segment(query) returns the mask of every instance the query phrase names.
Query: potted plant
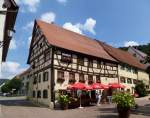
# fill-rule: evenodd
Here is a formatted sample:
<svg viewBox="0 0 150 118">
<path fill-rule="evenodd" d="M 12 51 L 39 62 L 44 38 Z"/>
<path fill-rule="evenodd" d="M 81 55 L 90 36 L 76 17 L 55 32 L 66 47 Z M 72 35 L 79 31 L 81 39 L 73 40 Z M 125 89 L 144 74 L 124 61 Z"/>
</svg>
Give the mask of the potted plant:
<svg viewBox="0 0 150 118">
<path fill-rule="evenodd" d="M 70 102 L 69 96 L 67 95 L 59 95 L 58 102 L 59 100 L 60 105 L 62 110 L 64 110 L 68 109 L 68 105 Z"/>
<path fill-rule="evenodd" d="M 129 118 L 130 114 L 131 107 L 132 108 L 135 104 L 134 97 L 132 96 L 128 93 L 121 92 L 119 93 L 114 94 L 112 98 L 113 102 L 117 104 L 117 109 L 119 114 L 119 118 Z"/>
</svg>

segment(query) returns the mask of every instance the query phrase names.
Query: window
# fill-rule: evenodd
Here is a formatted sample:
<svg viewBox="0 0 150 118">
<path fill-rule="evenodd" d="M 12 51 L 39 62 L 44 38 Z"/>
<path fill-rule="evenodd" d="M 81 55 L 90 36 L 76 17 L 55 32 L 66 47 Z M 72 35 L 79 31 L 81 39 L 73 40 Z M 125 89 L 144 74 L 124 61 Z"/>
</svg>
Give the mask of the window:
<svg viewBox="0 0 150 118">
<path fill-rule="evenodd" d="M 84 66 L 84 58 L 82 57 L 78 57 L 78 64 L 82 66 Z"/>
<path fill-rule="evenodd" d="M 101 66 L 101 62 L 97 60 L 97 68 L 99 68 L 100 70 Z"/>
<path fill-rule="evenodd" d="M 48 94 L 47 90 L 43 90 L 43 98 L 48 98 Z"/>
<path fill-rule="evenodd" d="M 45 52 L 44 58 L 45 62 L 49 60 L 50 58 L 50 51 L 46 51 L 48 52 Z"/>
<path fill-rule="evenodd" d="M 36 96 L 36 94 L 34 90 L 32 94 L 34 95 L 32 95 L 34 99 Z"/>
<path fill-rule="evenodd" d="M 37 98 L 41 98 L 41 92 L 40 89 L 37 93 Z"/>
<path fill-rule="evenodd" d="M 88 61 L 88 65 L 91 69 L 93 66 L 93 60 L 89 59 Z"/>
<path fill-rule="evenodd" d="M 133 73 L 137 74 L 135 73 L 137 73 L 137 69 L 132 68 L 134 69 L 132 69 Z"/>
<path fill-rule="evenodd" d="M 79 74 L 79 82 L 84 83 L 85 82 L 84 78 L 84 74 Z"/>
<path fill-rule="evenodd" d="M 75 81 L 75 74 L 73 73 L 69 73 L 69 83 L 71 84 L 75 83 L 76 79 Z"/>
<path fill-rule="evenodd" d="M 127 83 L 132 84 L 132 79 L 131 78 L 127 78 Z"/>
<path fill-rule="evenodd" d="M 58 75 L 56 76 L 58 76 L 57 81 L 59 83 L 63 83 L 65 79 L 64 78 L 64 72 L 62 71 L 58 71 Z"/>
<path fill-rule="evenodd" d="M 44 72 L 43 75 L 43 81 L 48 81 L 48 72 Z"/>
<path fill-rule="evenodd" d="M 37 82 L 37 78 L 38 77 L 34 76 L 33 84 L 36 84 Z"/>
<path fill-rule="evenodd" d="M 133 79 L 133 83 L 136 84 L 137 84 L 138 81 L 135 79 Z"/>
<path fill-rule="evenodd" d="M 38 81 L 40 84 L 41 80 L 41 74 L 39 74 Z"/>
<path fill-rule="evenodd" d="M 125 77 L 120 77 L 120 82 L 122 83 L 126 83 L 126 81 Z"/>
<path fill-rule="evenodd" d="M 93 82 L 93 76 L 92 75 L 88 75 L 88 84 L 92 84 Z"/>
<path fill-rule="evenodd" d="M 72 58 L 70 54 L 62 53 L 61 60 L 62 62 L 71 63 L 72 62 Z"/>
<path fill-rule="evenodd" d="M 136 54 L 134 52 L 133 56 L 136 57 Z"/>
<path fill-rule="evenodd" d="M 125 70 L 125 65 L 121 65 L 121 70 Z"/>
<path fill-rule="evenodd" d="M 100 76 L 98 75 L 96 75 L 96 83 L 101 83 Z"/>
<path fill-rule="evenodd" d="M 130 72 L 131 72 L 131 67 L 127 66 L 127 71 Z"/>
</svg>

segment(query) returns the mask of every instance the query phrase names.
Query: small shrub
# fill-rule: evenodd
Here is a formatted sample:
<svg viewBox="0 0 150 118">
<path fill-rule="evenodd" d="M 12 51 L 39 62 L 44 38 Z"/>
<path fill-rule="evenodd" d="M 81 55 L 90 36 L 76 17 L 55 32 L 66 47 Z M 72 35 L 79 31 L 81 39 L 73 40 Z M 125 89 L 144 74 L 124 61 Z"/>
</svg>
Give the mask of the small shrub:
<svg viewBox="0 0 150 118">
<path fill-rule="evenodd" d="M 132 96 L 128 93 L 121 92 L 119 93 L 114 94 L 112 98 L 113 102 L 115 102 L 117 105 L 117 107 L 124 108 L 122 109 L 131 108 L 135 105 L 134 97 Z"/>
<path fill-rule="evenodd" d="M 144 83 L 142 82 L 138 82 L 135 87 L 135 89 L 136 93 L 140 96 L 138 97 L 143 97 L 147 95 L 146 87 Z"/>
</svg>

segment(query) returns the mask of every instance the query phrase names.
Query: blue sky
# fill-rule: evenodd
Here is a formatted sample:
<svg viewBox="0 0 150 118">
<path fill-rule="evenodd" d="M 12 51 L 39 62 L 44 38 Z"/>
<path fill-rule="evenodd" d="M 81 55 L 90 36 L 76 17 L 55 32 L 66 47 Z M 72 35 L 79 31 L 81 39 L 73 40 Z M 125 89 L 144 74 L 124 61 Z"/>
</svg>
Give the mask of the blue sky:
<svg viewBox="0 0 150 118">
<path fill-rule="evenodd" d="M 16 74 L 26 69 L 28 66 L 26 63 L 27 61 L 29 45 L 31 37 L 32 31 L 33 21 L 36 19 L 41 19 L 47 22 L 54 22 L 59 25 L 63 27 L 93 38 L 98 39 L 107 43 L 115 47 L 132 45 L 136 45 L 145 44 L 150 42 L 150 0 L 16 0 L 20 7 L 15 27 L 16 32 L 12 41 L 11 40 L 11 45 L 8 54 L 7 58 L 7 62 L 3 64 L 2 73 L 1 78 L 11 78 Z"/>
</svg>

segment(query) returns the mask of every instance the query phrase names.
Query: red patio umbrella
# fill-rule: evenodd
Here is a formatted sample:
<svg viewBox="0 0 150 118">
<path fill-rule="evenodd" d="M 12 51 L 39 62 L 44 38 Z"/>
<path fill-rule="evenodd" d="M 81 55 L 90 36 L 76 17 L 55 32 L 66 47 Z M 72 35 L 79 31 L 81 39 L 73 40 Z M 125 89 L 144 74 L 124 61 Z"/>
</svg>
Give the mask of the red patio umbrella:
<svg viewBox="0 0 150 118">
<path fill-rule="evenodd" d="M 72 85 L 73 90 L 74 89 L 84 90 L 86 87 L 87 86 L 83 83 L 79 82 Z"/>
<path fill-rule="evenodd" d="M 125 88 L 125 86 L 118 83 L 111 83 L 108 85 L 112 88 Z"/>
<path fill-rule="evenodd" d="M 86 85 L 84 90 L 93 90 L 93 87 L 90 85 Z"/>
<path fill-rule="evenodd" d="M 94 89 L 104 89 L 103 85 L 99 83 L 94 83 L 91 85 L 93 88 Z"/>
</svg>

